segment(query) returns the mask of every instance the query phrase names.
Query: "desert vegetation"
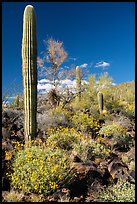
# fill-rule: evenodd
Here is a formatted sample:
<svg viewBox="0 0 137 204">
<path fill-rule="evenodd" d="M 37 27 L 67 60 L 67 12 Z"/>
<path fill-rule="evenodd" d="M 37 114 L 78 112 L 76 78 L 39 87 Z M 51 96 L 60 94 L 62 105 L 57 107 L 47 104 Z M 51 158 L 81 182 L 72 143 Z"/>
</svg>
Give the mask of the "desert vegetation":
<svg viewBox="0 0 137 204">
<path fill-rule="evenodd" d="M 54 86 L 45 96 L 36 95 L 36 69 L 35 65 L 36 56 L 31 55 L 34 60 L 34 69 L 32 73 L 34 84 L 30 80 L 24 81 L 31 71 L 27 72 L 27 68 L 23 67 L 23 72 L 25 92 L 23 96 L 17 96 L 15 100 L 8 107 L 2 106 L 2 201 L 7 202 L 91 202 L 135 202 L 135 81 L 127 82 L 116 85 L 112 85 L 113 80 L 106 72 L 97 78 L 95 74 L 89 75 L 87 83 L 83 83 L 80 67 L 78 66 L 70 72 L 65 72 L 66 76 L 74 75 L 76 79 L 76 86 L 74 91 L 68 89 L 60 91 L 58 90 L 59 72 L 59 67 L 67 57 L 67 53 L 62 48 L 63 44 L 50 39 L 48 42 L 48 55 L 47 59 L 51 65 L 51 72 L 49 72 L 44 65 L 44 61 L 39 58 L 38 62 L 42 69 L 47 71 L 48 73 Z M 27 53 L 24 49 L 23 51 L 29 67 L 30 60 Z M 60 59 L 59 63 L 55 63 L 55 59 Z M 30 89 L 34 91 L 32 95 Z M 28 89 L 29 85 L 32 88 Z M 35 98 L 36 101 L 32 103 Z"/>
<path fill-rule="evenodd" d="M 3 107 L 2 114 L 2 163 L 3 201 L 45 202 L 52 201 L 63 202 L 67 201 L 74 202 L 78 200 L 82 202 L 109 201 L 113 201 L 124 202 L 128 201 L 133 202 L 135 199 L 135 103 L 134 82 L 129 82 L 105 88 L 100 91 L 103 93 L 103 111 L 100 112 L 100 107 L 98 99 L 98 87 L 94 81 L 94 89 L 91 93 L 90 80 L 88 84 L 82 85 L 81 98 L 77 97 L 77 92 L 67 95 L 63 92 L 56 92 L 56 97 L 42 96 L 38 97 L 37 126 L 38 126 L 36 139 L 29 141 L 29 147 L 25 149 L 24 124 L 24 111 L 18 100 L 12 104 L 7 108 Z M 50 100 L 54 100 L 60 98 L 60 103 L 50 103 Z"/>
</svg>

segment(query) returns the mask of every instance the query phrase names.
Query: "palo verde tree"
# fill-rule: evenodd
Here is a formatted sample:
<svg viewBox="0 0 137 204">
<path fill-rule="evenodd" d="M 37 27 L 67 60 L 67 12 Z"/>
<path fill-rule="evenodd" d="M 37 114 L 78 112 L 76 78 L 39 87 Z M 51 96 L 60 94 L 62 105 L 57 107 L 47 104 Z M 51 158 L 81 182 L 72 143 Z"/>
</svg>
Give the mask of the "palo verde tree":
<svg viewBox="0 0 137 204">
<path fill-rule="evenodd" d="M 56 107 L 56 105 L 59 105 L 60 99 L 60 97 L 58 93 L 57 92 L 57 88 L 60 81 L 65 74 L 64 70 L 59 70 L 59 69 L 62 64 L 66 59 L 68 55 L 66 51 L 64 50 L 63 46 L 63 42 L 61 42 L 57 41 L 52 38 L 50 38 L 46 41 L 44 41 L 46 44 L 47 48 L 45 52 L 43 52 L 44 54 L 43 58 L 38 57 L 37 61 L 38 67 L 39 69 L 40 67 L 40 73 L 41 75 L 46 77 L 46 80 L 49 80 L 50 82 L 53 86 L 53 88 L 49 91 L 48 96 L 49 101 L 52 107 Z"/>
</svg>

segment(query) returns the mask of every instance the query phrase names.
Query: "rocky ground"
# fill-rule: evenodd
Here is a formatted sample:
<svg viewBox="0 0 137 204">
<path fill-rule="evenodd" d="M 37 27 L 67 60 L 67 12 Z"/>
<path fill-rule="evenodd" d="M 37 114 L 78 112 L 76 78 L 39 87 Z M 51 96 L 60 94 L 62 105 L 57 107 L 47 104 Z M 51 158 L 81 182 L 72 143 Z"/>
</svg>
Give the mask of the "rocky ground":
<svg viewBox="0 0 137 204">
<path fill-rule="evenodd" d="M 72 182 L 67 188 L 58 189 L 56 192 L 51 195 L 47 196 L 43 198 L 45 202 L 54 201 L 60 202 L 58 201 L 66 202 L 64 201 L 73 202 L 88 202 L 97 201 L 98 193 L 100 190 L 112 184 L 112 183 L 116 183 L 118 178 L 124 178 L 132 183 L 136 182 L 135 181 L 135 171 L 130 167 L 131 163 L 135 163 L 135 147 L 133 146 L 128 150 L 121 149 L 121 145 L 117 143 L 112 149 L 111 154 L 111 158 L 105 161 L 101 161 L 99 157 L 94 159 L 94 161 L 87 162 L 83 162 L 77 157 L 79 156 L 74 156 L 74 167 L 77 171 L 77 175 L 78 175 L 77 179 Z M 2 113 L 2 157 L 3 161 L 2 178 L 3 184 L 2 189 L 2 193 L 3 199 L 6 197 L 7 193 L 10 189 L 10 184 L 5 176 L 4 169 L 10 165 L 10 160 L 6 159 L 4 154 L 5 150 L 12 150 L 11 141 L 20 141 L 24 142 L 23 117 L 23 112 L 18 110 L 13 110 L 5 109 Z M 133 117 L 130 121 L 128 133 L 131 137 L 135 138 L 135 122 Z M 27 195 L 23 195 L 22 198 L 24 201 L 28 199 Z M 105 142 L 112 143 L 111 139 L 109 139 Z M 119 116 L 115 113 L 115 119 Z M 37 195 L 33 194 L 31 196 L 35 197 Z M 37 117 L 40 118 L 40 115 Z"/>
</svg>

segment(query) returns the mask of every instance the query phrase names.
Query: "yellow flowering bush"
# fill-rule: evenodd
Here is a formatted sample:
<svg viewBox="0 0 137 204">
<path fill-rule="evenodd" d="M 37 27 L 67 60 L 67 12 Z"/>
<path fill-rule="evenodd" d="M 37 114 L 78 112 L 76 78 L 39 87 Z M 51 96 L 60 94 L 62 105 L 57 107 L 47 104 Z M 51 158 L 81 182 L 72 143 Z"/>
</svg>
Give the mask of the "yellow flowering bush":
<svg viewBox="0 0 137 204">
<path fill-rule="evenodd" d="M 129 135 L 126 134 L 127 130 L 128 129 L 124 127 L 117 122 L 114 122 L 114 121 L 109 124 L 104 124 L 100 130 L 99 132 L 100 136 L 104 135 L 106 137 L 111 138 L 115 147 L 119 149 L 128 150 L 134 145 L 134 138 Z"/>
<path fill-rule="evenodd" d="M 89 131 L 87 132 L 93 133 L 94 131 L 94 133 L 98 131 L 100 127 L 100 126 L 97 120 L 91 115 L 89 117 L 89 115 L 82 112 L 81 113 L 77 113 L 71 118 L 71 122 L 72 124 L 76 129 L 81 131 L 84 132 Z"/>
<path fill-rule="evenodd" d="M 81 139 L 83 135 L 82 134 L 77 132 L 74 128 L 70 128 L 66 127 L 67 128 L 60 127 L 55 130 L 56 129 L 51 129 L 48 131 L 46 132 L 50 135 L 46 141 L 46 146 L 54 148 L 60 148 L 68 151 L 72 149 L 73 149 L 74 144 L 76 144 L 80 143 L 80 139 Z"/>
<path fill-rule="evenodd" d="M 122 112 L 127 116 L 135 116 L 135 101 L 131 103 L 126 102 L 128 103 L 124 102 L 126 103 L 121 105 L 123 105 L 123 109 Z"/>
<path fill-rule="evenodd" d="M 22 149 L 24 148 L 24 144 L 17 141 L 13 141 L 11 142 L 12 148 L 13 149 L 7 150 L 5 152 L 5 160 L 11 160 L 16 153 L 17 152 Z"/>
<path fill-rule="evenodd" d="M 2 181 L 3 179 L 2 184 L 2 186 L 4 186 L 4 182 L 5 178 L 9 183 L 10 181 L 10 176 L 12 172 L 12 168 L 11 164 L 13 159 L 18 151 L 19 151 L 24 148 L 24 144 L 21 143 L 17 141 L 18 142 L 12 141 L 9 143 L 7 143 L 3 144 L 5 143 L 1 144 L 6 147 L 4 148 L 3 146 L 2 155 L 3 153 L 2 164 Z M 9 146 L 10 148 L 7 147 Z"/>
<path fill-rule="evenodd" d="M 65 154 L 63 150 L 59 149 L 54 149 L 54 151 L 50 148 L 44 148 L 40 146 L 37 146 L 33 145 L 28 148 L 25 149 L 18 152 L 15 157 L 12 165 L 13 169 L 13 173 L 11 175 L 11 185 L 14 190 L 21 190 L 25 193 L 33 193 L 44 194 L 44 195 L 56 190 L 65 180 L 65 183 L 69 182 L 69 179 L 73 178 L 73 173 L 74 173 L 71 169 L 70 161 L 66 154 Z"/>
</svg>

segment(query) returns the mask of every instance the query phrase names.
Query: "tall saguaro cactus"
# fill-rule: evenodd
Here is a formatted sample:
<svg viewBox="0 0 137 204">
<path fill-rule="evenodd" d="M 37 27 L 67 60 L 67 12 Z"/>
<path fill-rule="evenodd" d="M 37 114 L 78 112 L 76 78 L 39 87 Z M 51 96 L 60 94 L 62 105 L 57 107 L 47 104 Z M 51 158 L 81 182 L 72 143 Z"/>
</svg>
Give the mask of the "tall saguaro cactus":
<svg viewBox="0 0 137 204">
<path fill-rule="evenodd" d="M 27 144 L 29 139 L 30 140 L 36 137 L 37 127 L 36 113 L 37 111 L 37 51 L 36 30 L 36 20 L 33 6 L 29 5 L 25 8 L 24 12 L 23 21 L 23 28 L 22 49 L 22 72 L 23 78 L 24 98 L 24 123 L 25 139 L 25 143 Z"/>
<path fill-rule="evenodd" d="M 98 92 L 98 102 L 100 114 L 103 113 L 103 93 L 102 92 Z"/>
<path fill-rule="evenodd" d="M 81 93 L 81 77 L 80 70 L 80 66 L 76 66 L 76 91 L 78 95 L 78 99 L 80 99 Z"/>
</svg>

